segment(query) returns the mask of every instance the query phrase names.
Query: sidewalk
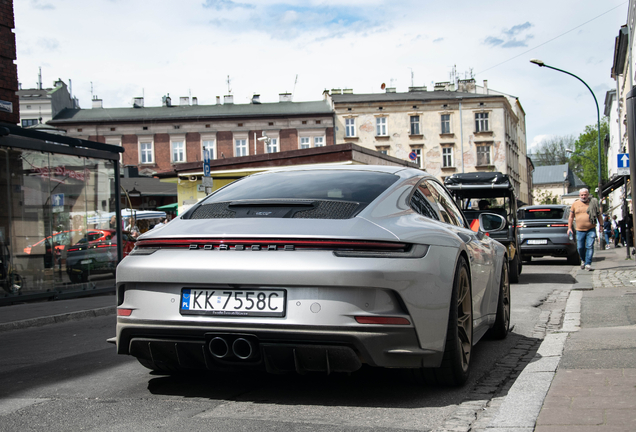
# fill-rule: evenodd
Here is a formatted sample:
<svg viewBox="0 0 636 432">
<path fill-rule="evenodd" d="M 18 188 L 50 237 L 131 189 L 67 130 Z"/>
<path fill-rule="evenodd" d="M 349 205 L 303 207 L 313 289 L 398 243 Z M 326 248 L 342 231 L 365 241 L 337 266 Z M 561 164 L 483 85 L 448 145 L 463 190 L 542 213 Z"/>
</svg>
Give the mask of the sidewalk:
<svg viewBox="0 0 636 432">
<path fill-rule="evenodd" d="M 31 302 L 0 307 L 0 332 L 50 324 L 104 315 L 115 314 L 116 310 L 116 298 L 114 293 L 94 296 L 63 300 Z"/>
<path fill-rule="evenodd" d="M 592 274 L 593 291 L 581 291 L 581 298 L 578 310 L 580 319 L 579 328 L 567 320 L 576 319 L 576 310 L 570 311 L 570 317 L 566 316 L 562 331 L 568 334 L 561 360 L 536 422 L 535 432 L 588 431 L 636 431 L 636 267 L 633 260 L 627 260 L 625 247 L 595 252 L 594 270 Z"/>
<path fill-rule="evenodd" d="M 546 335 L 535 357 L 519 376 L 503 401 L 496 416 L 486 430 L 493 432 L 513 432 L 636 431 L 636 266 L 634 260 L 626 260 L 626 248 L 595 251 L 592 273 L 575 268 L 577 282 L 572 287 L 560 330 Z"/>
</svg>

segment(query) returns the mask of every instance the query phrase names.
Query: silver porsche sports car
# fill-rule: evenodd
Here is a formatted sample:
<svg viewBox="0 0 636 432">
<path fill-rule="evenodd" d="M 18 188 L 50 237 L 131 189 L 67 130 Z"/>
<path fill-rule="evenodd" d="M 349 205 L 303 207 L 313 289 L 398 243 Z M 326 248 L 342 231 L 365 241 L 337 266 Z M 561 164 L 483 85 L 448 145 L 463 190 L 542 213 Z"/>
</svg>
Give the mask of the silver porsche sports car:
<svg viewBox="0 0 636 432">
<path fill-rule="evenodd" d="M 480 230 L 472 231 L 445 187 L 435 178 L 417 169 L 385 166 L 326 166 L 290 168 L 250 175 L 217 190 L 175 220 L 140 237 L 133 250 L 117 268 L 117 353 L 132 355 L 151 370 L 169 373 L 185 369 L 231 370 L 257 369 L 274 373 L 293 372 L 353 372 L 365 364 L 378 367 L 409 368 L 424 382 L 452 385 L 464 384 L 468 376 L 473 345 L 488 332 L 493 338 L 505 338 L 510 324 L 510 293 L 506 249 L 487 235 L 506 223 L 502 216 L 485 212 L 479 216 Z"/>
</svg>

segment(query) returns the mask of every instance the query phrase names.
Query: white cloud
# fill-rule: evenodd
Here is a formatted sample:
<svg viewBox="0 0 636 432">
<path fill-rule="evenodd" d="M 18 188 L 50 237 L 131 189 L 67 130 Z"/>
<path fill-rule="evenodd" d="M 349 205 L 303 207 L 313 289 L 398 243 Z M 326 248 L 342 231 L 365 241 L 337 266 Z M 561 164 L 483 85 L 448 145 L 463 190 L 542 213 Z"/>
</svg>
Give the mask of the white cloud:
<svg viewBox="0 0 636 432">
<path fill-rule="evenodd" d="M 526 54 L 519 55 L 611 9 L 598 0 L 537 0 L 531 4 L 492 0 L 487 8 L 478 3 L 462 5 L 462 13 L 452 13 L 444 2 L 425 0 L 396 2 L 385 0 L 289 0 L 283 3 L 275 0 L 198 0 L 178 2 L 156 0 L 151 7 L 143 0 L 92 2 L 90 8 L 81 0 L 58 0 L 54 9 L 41 9 L 47 2 L 14 1 L 19 79 L 25 88 L 37 81 L 38 67 L 42 66 L 44 84 L 49 86 L 58 78 L 73 81 L 73 89 L 83 107 L 90 107 L 91 83 L 106 107 L 128 106 L 132 97 L 145 94 L 147 107 L 159 105 L 162 95 L 198 97 L 200 104 L 214 104 L 216 95 L 226 95 L 228 74 L 236 103 L 247 102 L 253 93 L 259 93 L 264 102 L 277 102 L 279 93 L 293 90 L 296 77 L 294 100 L 320 100 L 324 89 L 349 87 L 357 93 L 380 92 L 380 84 L 393 82 L 398 91 L 407 91 L 413 70 L 415 85 L 429 85 L 435 81 L 447 81 L 454 64 L 461 78 L 472 68 L 479 83 L 487 78 L 490 88 L 518 96 L 526 113 L 527 139 L 532 146 L 544 136 L 578 135 L 586 125 L 596 123 L 596 109 L 587 89 L 573 77 L 528 63 L 534 57 L 578 75 L 593 88 L 601 105 L 606 91 L 616 86 L 610 75 L 615 36 L 626 20 L 627 4 Z M 488 37 L 502 39 L 500 45 L 484 45 Z"/>
</svg>

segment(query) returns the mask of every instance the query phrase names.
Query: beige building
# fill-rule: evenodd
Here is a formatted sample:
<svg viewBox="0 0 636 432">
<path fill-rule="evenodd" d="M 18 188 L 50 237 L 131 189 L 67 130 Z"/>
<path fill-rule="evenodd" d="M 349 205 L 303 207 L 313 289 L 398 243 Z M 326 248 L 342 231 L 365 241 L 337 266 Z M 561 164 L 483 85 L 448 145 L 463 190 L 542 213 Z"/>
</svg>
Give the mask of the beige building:
<svg viewBox="0 0 636 432">
<path fill-rule="evenodd" d="M 411 87 L 407 93 L 397 93 L 394 88 L 387 88 L 385 93 L 369 94 L 355 94 L 350 90 L 333 90 L 325 93 L 325 97 L 332 105 L 336 114 L 335 127 L 335 144 L 352 143 L 401 159 L 416 161 L 421 168 L 441 179 L 454 173 L 488 171 L 499 171 L 509 175 L 514 184 L 518 199 L 525 203 L 531 202 L 528 184 L 525 127 L 525 114 L 518 100 L 511 96 L 489 90 L 486 86 L 478 86 L 471 80 L 459 80 L 456 85 L 449 83 L 437 83 L 434 91 L 427 91 L 426 87 Z"/>
<path fill-rule="evenodd" d="M 570 169 L 568 163 L 560 165 L 542 166 L 536 167 L 533 174 L 533 188 L 532 192 L 533 196 L 534 204 L 563 204 L 570 205 L 579 198 L 578 191 L 582 188 L 587 187 L 579 177 Z"/>
</svg>

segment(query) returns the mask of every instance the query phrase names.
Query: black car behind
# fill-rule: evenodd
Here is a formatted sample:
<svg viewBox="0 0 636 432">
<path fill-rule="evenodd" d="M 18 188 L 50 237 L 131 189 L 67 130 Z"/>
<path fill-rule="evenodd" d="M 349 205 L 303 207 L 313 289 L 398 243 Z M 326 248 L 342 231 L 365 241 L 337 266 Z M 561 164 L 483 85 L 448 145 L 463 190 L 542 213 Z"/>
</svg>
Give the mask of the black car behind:
<svg viewBox="0 0 636 432">
<path fill-rule="evenodd" d="M 518 211 L 519 236 L 522 260 L 529 261 L 534 257 L 550 256 L 555 257 L 566 257 L 568 264 L 576 265 L 580 262 L 575 239 L 570 240 L 567 233 L 570 210 L 570 205 L 535 205 L 522 207 Z"/>
</svg>

